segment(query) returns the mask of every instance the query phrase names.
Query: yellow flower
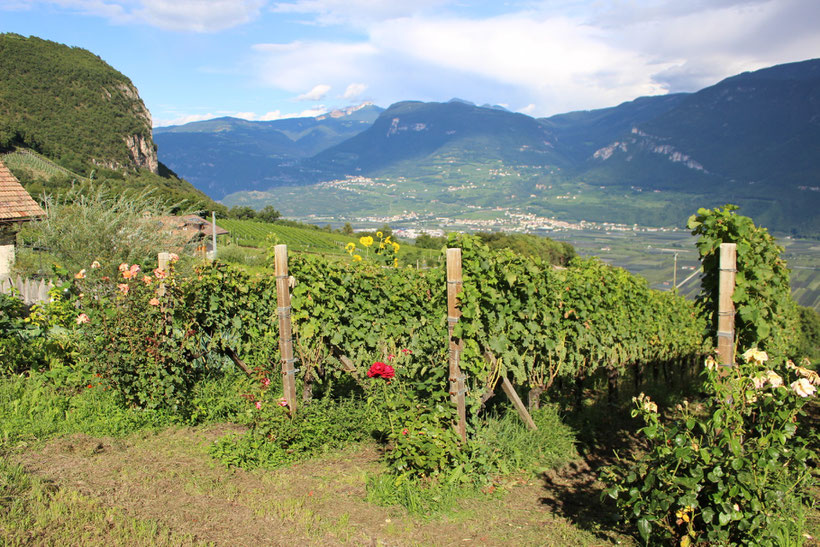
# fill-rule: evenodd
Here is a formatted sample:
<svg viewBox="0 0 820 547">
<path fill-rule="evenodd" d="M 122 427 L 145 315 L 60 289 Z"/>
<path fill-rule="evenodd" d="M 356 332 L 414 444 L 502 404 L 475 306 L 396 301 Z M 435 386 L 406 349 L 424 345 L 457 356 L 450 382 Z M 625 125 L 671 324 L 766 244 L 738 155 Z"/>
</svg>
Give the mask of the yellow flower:
<svg viewBox="0 0 820 547">
<path fill-rule="evenodd" d="M 355 244 L 356 243 L 350 242 L 345 246 L 345 248 L 347 252 L 352 254 L 356 247 Z"/>
<path fill-rule="evenodd" d="M 394 264 L 393 262 L 394 267 L 398 267 L 398 259 L 396 258 L 394 258 Z"/>
<path fill-rule="evenodd" d="M 376 234 L 376 235 L 379 239 L 383 238 L 383 233 L 381 231 L 377 231 Z"/>
<path fill-rule="evenodd" d="M 399 244 L 394 242 L 392 245 L 393 245 L 393 249 L 394 253 L 397 253 L 399 251 L 400 247 L 400 245 Z"/>
<path fill-rule="evenodd" d="M 359 242 L 365 247 L 369 247 L 373 244 L 374 240 L 373 237 L 369 236 L 364 236 L 359 239 Z"/>
<path fill-rule="evenodd" d="M 391 244 L 391 236 L 387 236 L 385 239 L 385 243 L 387 244 Z"/>
<path fill-rule="evenodd" d="M 362 261 L 362 259 L 361 255 L 357 254 L 353 255 L 353 260 L 356 262 Z"/>
</svg>

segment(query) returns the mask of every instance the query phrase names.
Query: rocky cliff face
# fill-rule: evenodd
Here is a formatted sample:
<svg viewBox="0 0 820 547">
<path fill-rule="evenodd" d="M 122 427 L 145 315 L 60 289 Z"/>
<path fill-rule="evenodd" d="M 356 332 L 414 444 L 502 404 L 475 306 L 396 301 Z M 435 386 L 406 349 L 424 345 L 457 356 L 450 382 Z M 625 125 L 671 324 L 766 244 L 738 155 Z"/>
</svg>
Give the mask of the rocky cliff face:
<svg viewBox="0 0 820 547">
<path fill-rule="evenodd" d="M 141 135 L 128 135 L 124 139 L 133 163 L 137 167 L 149 169 L 153 173 L 158 173 L 158 158 L 152 140 Z"/>
<path fill-rule="evenodd" d="M 116 91 L 130 103 L 130 109 L 134 117 L 141 122 L 142 131 L 124 136 L 124 141 L 128 150 L 128 154 L 132 162 L 132 167 L 145 168 L 154 173 L 158 173 L 158 160 L 155 145 L 151 135 L 152 119 L 150 113 L 139 96 L 137 89 L 131 84 L 121 83 L 116 86 Z"/>
</svg>

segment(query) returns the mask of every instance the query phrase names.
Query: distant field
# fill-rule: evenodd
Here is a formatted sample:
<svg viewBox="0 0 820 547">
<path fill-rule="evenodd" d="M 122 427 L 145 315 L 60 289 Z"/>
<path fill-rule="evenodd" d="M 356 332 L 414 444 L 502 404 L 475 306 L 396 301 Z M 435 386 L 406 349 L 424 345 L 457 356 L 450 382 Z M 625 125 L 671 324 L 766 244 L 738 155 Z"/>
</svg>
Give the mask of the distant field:
<svg viewBox="0 0 820 547">
<path fill-rule="evenodd" d="M 647 279 L 651 287 L 661 290 L 671 290 L 674 268 L 674 254 L 678 255 L 677 283 L 679 284 L 692 274 L 700 266 L 694 237 L 684 230 L 660 232 L 607 232 L 595 230 L 577 230 L 546 234 L 554 239 L 571 243 L 582 256 L 597 256 L 607 262 L 641 275 Z M 785 247 L 784 256 L 792 270 L 791 279 L 792 293 L 799 304 L 820 311 L 820 241 L 778 238 L 778 243 Z M 699 292 L 699 284 L 697 275 L 680 288 L 680 293 L 692 299 Z"/>
</svg>

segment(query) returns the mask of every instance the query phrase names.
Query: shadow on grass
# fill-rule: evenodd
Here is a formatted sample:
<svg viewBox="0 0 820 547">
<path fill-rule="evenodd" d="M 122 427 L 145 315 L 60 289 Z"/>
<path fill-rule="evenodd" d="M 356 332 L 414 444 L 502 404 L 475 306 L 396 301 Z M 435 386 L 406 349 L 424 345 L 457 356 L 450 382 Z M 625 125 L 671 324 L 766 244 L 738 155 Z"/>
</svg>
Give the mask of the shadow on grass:
<svg viewBox="0 0 820 547">
<path fill-rule="evenodd" d="M 653 374 L 636 377 L 631 369 L 619 379 L 616 392 L 608 392 L 606 377 L 591 377 L 581 385 L 573 386 L 574 390 L 559 390 L 560 395 L 553 400 L 567 410 L 563 420 L 575 430 L 581 459 L 563 468 L 541 474 L 544 494 L 539 500 L 545 507 L 569 520 L 575 525 L 603 540 L 615 541 L 626 536 L 635 537 L 635 532 L 623 523 L 612 500 L 601 497 L 605 486 L 598 478 L 603 468 L 619 462 L 619 458 L 626 460 L 634 459 L 644 448 L 637 431 L 644 425 L 639 419 L 631 418 L 632 397 L 644 391 L 662 407 L 672 408 L 684 397 L 696 396 L 697 371 L 684 369 L 673 374 Z"/>
</svg>

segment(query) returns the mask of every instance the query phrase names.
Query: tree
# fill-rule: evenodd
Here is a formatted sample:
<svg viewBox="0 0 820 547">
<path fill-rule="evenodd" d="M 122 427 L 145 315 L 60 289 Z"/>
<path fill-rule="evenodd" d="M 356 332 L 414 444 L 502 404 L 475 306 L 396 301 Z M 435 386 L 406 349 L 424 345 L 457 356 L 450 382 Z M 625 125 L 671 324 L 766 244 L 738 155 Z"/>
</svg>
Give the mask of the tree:
<svg viewBox="0 0 820 547">
<path fill-rule="evenodd" d="M 343 227 L 341 232 L 345 235 L 353 236 L 354 232 L 352 225 L 348 222 L 346 222 Z"/>
<path fill-rule="evenodd" d="M 229 218 L 237 219 L 242 220 L 247 220 L 256 218 L 257 212 L 253 208 L 246 206 L 234 206 L 229 209 L 227 214 Z"/>
<path fill-rule="evenodd" d="M 267 204 L 260 212 L 256 213 L 256 218 L 264 222 L 273 223 L 281 217 L 281 213 L 272 206 Z"/>
</svg>

